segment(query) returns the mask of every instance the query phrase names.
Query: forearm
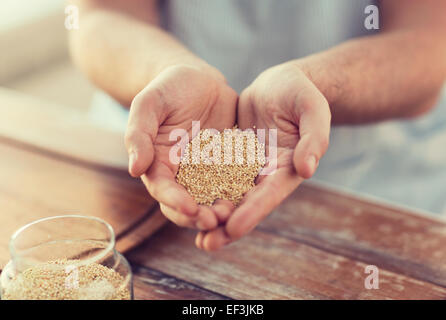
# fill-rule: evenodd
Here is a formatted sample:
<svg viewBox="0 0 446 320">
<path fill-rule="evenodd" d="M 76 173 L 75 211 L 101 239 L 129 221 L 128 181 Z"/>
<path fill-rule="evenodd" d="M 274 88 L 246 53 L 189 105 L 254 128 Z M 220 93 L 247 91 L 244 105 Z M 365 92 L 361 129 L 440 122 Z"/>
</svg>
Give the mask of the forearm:
<svg viewBox="0 0 446 320">
<path fill-rule="evenodd" d="M 329 101 L 333 124 L 351 124 L 371 122 L 393 118 L 405 117 L 417 114 L 433 105 L 446 76 L 446 47 L 438 34 L 421 29 L 413 30 L 405 30 L 389 32 L 374 36 L 355 39 L 323 52 L 295 61 L 304 71 Z"/>
<path fill-rule="evenodd" d="M 80 29 L 70 32 L 70 46 L 72 55 L 75 62 L 97 86 L 107 92 L 125 106 L 129 106 L 134 96 L 162 71 L 169 66 L 181 64 L 186 64 L 198 67 L 222 77 L 219 72 L 194 55 L 169 34 L 162 30 L 158 26 L 115 11 L 102 9 L 96 9 L 89 12 L 80 12 Z"/>
</svg>

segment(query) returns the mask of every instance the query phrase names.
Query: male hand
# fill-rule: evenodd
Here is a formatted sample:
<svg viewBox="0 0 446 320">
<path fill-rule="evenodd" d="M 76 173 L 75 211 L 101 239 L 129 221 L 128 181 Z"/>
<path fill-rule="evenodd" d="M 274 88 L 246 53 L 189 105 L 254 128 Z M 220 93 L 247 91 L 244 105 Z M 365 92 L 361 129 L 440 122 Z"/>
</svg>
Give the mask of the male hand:
<svg viewBox="0 0 446 320">
<path fill-rule="evenodd" d="M 214 128 L 220 130 L 234 127 L 236 115 L 237 94 L 225 82 L 223 76 L 219 76 L 214 72 L 208 72 L 188 66 L 174 66 L 166 69 L 162 72 L 134 98 L 130 110 L 129 120 L 125 139 L 129 157 L 129 172 L 134 177 L 141 177 L 151 196 L 160 202 L 161 209 L 165 216 L 178 225 L 182 226 L 208 230 L 216 228 L 219 222 L 226 220 L 232 206 L 228 201 L 218 201 L 211 207 L 198 205 L 188 193 L 185 188 L 177 183 L 175 177 L 179 166 L 169 161 L 169 152 L 171 148 L 178 141 L 169 141 L 169 135 L 173 129 L 183 129 L 188 131 L 191 140 L 192 121 L 200 121 L 201 128 Z"/>
<path fill-rule="evenodd" d="M 277 169 L 273 174 L 258 176 L 255 187 L 248 192 L 240 204 L 230 216 L 225 226 L 209 231 L 201 231 L 196 238 L 196 245 L 200 248 L 207 250 L 215 250 L 247 234 L 252 230 L 305 179 L 310 178 L 314 173 L 322 156 L 328 147 L 331 115 L 328 103 L 321 93 L 297 64 L 290 62 L 266 70 L 247 88 L 241 94 L 238 106 L 238 124 L 240 128 L 277 129 Z"/>
</svg>

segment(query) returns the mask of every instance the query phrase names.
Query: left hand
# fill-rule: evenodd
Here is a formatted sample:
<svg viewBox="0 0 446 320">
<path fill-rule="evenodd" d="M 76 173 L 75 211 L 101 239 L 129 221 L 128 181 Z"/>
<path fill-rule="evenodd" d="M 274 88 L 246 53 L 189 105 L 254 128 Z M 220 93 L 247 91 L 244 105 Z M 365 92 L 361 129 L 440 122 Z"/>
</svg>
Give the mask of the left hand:
<svg viewBox="0 0 446 320">
<path fill-rule="evenodd" d="M 247 193 L 241 203 L 230 216 L 225 225 L 210 231 L 201 231 L 196 238 L 197 247 L 207 250 L 215 250 L 245 235 L 251 231 L 305 179 L 310 178 L 314 173 L 322 156 L 328 147 L 331 118 L 331 114 L 327 100 L 297 64 L 293 62 L 288 62 L 271 68 L 261 73 L 253 83 L 241 93 L 238 108 L 238 126 L 243 129 L 255 127 L 259 129 L 277 129 L 277 169 L 273 174 L 260 176 L 256 179 L 256 186 Z"/>
<path fill-rule="evenodd" d="M 130 174 L 135 177 L 140 176 L 151 196 L 159 202 L 162 213 L 170 220 L 180 226 L 208 230 L 217 227 L 218 223 L 225 221 L 233 206 L 222 200 L 216 202 L 211 208 L 202 205 L 198 205 L 184 187 L 175 180 L 178 164 L 171 161 L 170 152 L 177 141 L 171 140 L 170 135 L 174 129 L 185 131 L 190 137 L 193 120 L 198 121 L 203 128 L 215 128 L 219 130 L 233 127 L 235 123 L 237 99 L 237 93 L 227 85 L 222 75 L 214 73 L 212 69 L 203 69 L 187 65 L 175 65 L 165 69 L 138 94 L 132 102 L 126 134 L 126 145 L 130 156 L 129 167 Z"/>
</svg>

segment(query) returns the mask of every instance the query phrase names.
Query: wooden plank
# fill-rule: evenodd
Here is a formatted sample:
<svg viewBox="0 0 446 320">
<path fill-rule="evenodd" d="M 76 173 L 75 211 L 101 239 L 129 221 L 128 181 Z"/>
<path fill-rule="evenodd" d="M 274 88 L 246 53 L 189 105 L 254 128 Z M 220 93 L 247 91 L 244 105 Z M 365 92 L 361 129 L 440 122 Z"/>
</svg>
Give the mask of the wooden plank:
<svg viewBox="0 0 446 320">
<path fill-rule="evenodd" d="M 398 209 L 376 204 L 350 196 L 321 188 L 304 184 L 290 197 L 266 220 L 260 226 L 261 230 L 292 239 L 335 253 L 368 263 L 376 263 L 387 269 L 441 285 L 446 286 L 446 224 L 440 220 Z"/>
<path fill-rule="evenodd" d="M 214 300 L 229 299 L 226 297 L 218 294 L 201 288 L 158 271 L 144 267 L 133 265 L 132 268 L 134 275 L 134 296 L 136 300 Z"/>
<path fill-rule="evenodd" d="M 76 164 L 62 161 L 56 157 L 50 157 L 9 145 L 0 143 L 0 207 L 2 211 L 0 215 L 0 265 L 2 266 L 9 260 L 8 243 L 11 234 L 19 227 L 34 220 L 50 216 L 66 214 L 77 214 L 97 216 L 109 222 L 113 227 L 118 237 L 129 228 L 135 228 L 135 224 L 141 224 L 134 235 L 127 239 L 123 237 L 120 241 L 126 241 L 121 248 L 128 249 L 153 232 L 147 214 L 148 210 L 155 205 L 155 201 L 149 197 L 145 188 L 139 180 L 130 178 L 127 174 L 116 174 L 108 170 L 93 169 Z M 161 216 L 157 214 L 154 221 L 157 225 L 161 225 Z"/>
<path fill-rule="evenodd" d="M 116 248 L 119 252 L 125 252 L 131 249 L 139 244 L 145 240 L 161 228 L 166 224 L 167 220 L 159 209 L 158 203 L 154 207 L 149 210 L 149 214 L 143 221 L 139 222 L 132 228 L 128 229 L 117 237 Z"/>
<path fill-rule="evenodd" d="M 124 137 L 123 132 L 119 132 L 100 127 L 92 123 L 88 118 L 87 114 L 77 109 L 59 105 L 40 100 L 35 97 L 22 94 L 10 89 L 0 88 L 0 137 L 6 138 L 17 141 L 55 153 L 97 165 L 127 170 L 128 157 L 124 145 Z"/>
<path fill-rule="evenodd" d="M 166 273 L 193 284 L 235 299 L 446 299 L 446 288 L 418 280 L 383 269 L 378 260 L 377 265 L 380 269 L 380 288 L 376 290 L 367 290 L 364 286 L 366 264 L 281 237 L 256 230 L 243 239 L 218 252 L 208 253 L 200 251 L 193 246 L 194 232 L 169 225 L 153 237 L 127 255 L 130 261 Z"/>
</svg>

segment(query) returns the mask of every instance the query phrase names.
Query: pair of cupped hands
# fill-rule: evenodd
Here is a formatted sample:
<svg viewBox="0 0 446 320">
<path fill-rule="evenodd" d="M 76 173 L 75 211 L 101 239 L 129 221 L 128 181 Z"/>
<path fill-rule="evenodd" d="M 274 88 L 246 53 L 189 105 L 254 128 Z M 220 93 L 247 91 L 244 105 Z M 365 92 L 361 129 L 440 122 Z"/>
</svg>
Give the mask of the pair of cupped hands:
<svg viewBox="0 0 446 320">
<path fill-rule="evenodd" d="M 275 66 L 261 73 L 239 96 L 227 83 L 219 72 L 208 72 L 200 68 L 184 65 L 168 67 L 146 86 L 134 99 L 131 106 L 125 141 L 129 156 L 129 172 L 134 177 L 141 177 L 150 195 L 158 201 L 162 212 L 170 220 L 180 226 L 198 229 L 195 241 L 197 248 L 208 250 L 216 250 L 244 236 L 252 230 L 305 179 L 312 176 L 328 146 L 331 114 L 328 103 L 322 94 L 298 65 L 291 62 Z M 253 128 L 277 129 L 277 160 L 275 173 L 268 175 L 259 175 L 256 180 L 256 186 L 246 193 L 238 207 L 226 200 L 217 200 L 211 207 L 197 204 L 184 187 L 175 181 L 178 165 L 169 161 L 169 151 L 178 141 L 169 141 L 169 135 L 172 130 L 180 128 L 191 132 L 192 121 L 200 121 L 201 128 L 214 128 L 221 131 L 237 124 L 240 129 Z"/>
</svg>

